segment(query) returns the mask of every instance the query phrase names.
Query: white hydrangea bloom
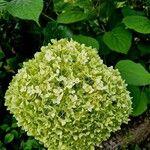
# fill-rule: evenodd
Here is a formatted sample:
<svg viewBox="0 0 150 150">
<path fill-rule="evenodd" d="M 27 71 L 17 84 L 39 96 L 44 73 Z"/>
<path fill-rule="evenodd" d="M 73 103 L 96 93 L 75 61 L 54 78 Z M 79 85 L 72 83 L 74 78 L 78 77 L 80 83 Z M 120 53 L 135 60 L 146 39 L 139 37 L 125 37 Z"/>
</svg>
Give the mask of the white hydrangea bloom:
<svg viewBox="0 0 150 150">
<path fill-rule="evenodd" d="M 51 60 L 55 59 L 50 51 L 47 51 L 45 54 L 45 58 L 47 61 L 51 61 Z"/>
<path fill-rule="evenodd" d="M 94 150 L 94 146 L 99 144 L 110 136 L 110 133 L 120 129 L 120 124 L 128 122 L 128 118 L 131 111 L 131 99 L 127 90 L 125 82 L 122 80 L 119 72 L 111 67 L 107 67 L 99 57 L 96 50 L 74 41 L 72 40 L 63 39 L 59 40 L 51 40 L 52 44 L 41 48 L 41 52 L 37 52 L 34 58 L 23 64 L 23 68 L 19 70 L 15 77 L 14 76 L 6 93 L 5 98 L 6 99 L 5 104 L 12 114 L 13 113 L 17 120 L 19 125 L 31 136 L 43 143 L 49 150 Z"/>
</svg>

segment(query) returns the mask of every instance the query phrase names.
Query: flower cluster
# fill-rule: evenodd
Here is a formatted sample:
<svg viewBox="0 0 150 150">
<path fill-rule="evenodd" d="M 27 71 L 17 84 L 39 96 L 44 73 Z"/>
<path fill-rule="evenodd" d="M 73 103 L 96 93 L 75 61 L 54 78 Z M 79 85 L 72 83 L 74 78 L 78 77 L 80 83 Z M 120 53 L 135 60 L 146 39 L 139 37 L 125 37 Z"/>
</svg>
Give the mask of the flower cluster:
<svg viewBox="0 0 150 150">
<path fill-rule="evenodd" d="M 125 82 L 122 80 L 119 72 L 111 67 L 107 67 L 100 58 L 97 53 L 97 50 L 90 47 L 86 47 L 84 44 L 80 44 L 72 40 L 68 41 L 67 39 L 62 39 L 60 40 L 51 40 L 52 44 L 49 44 L 41 48 L 41 52 L 37 52 L 34 58 L 24 63 L 22 69 L 20 69 L 10 84 L 5 96 L 5 104 L 18 121 L 18 125 L 22 127 L 27 132 L 29 136 L 33 136 L 42 143 L 50 150 L 93 150 L 95 145 L 98 145 L 109 137 L 110 133 L 120 129 L 120 124 L 128 122 L 128 118 L 131 111 L 131 99 L 127 90 Z"/>
</svg>

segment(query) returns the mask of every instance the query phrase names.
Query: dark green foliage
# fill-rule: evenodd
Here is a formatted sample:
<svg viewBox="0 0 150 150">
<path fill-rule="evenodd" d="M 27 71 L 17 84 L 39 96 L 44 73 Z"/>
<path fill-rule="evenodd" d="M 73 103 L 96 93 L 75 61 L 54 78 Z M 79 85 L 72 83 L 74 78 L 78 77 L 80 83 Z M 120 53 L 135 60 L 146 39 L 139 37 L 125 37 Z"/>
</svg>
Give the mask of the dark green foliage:
<svg viewBox="0 0 150 150">
<path fill-rule="evenodd" d="M 62 0 L 0 0 L 0 150 L 5 150 L 10 148 L 13 150 L 20 150 L 43 149 L 33 138 L 29 138 L 21 129 L 16 126 L 16 123 L 12 116 L 7 112 L 4 106 L 4 98 L 5 92 L 12 77 L 22 65 L 22 62 L 32 58 L 35 52 L 39 50 L 42 45 L 46 45 L 53 38 L 72 38 L 77 41 L 84 44 L 98 49 L 100 56 L 108 66 L 116 66 L 120 71 L 127 84 L 129 84 L 128 89 L 131 93 L 133 104 L 133 111 L 132 116 L 138 116 L 142 114 L 150 108 L 150 28 L 150 0 L 70 0 L 70 2 L 66 3 Z M 140 149 L 137 145 L 130 149 Z"/>
</svg>

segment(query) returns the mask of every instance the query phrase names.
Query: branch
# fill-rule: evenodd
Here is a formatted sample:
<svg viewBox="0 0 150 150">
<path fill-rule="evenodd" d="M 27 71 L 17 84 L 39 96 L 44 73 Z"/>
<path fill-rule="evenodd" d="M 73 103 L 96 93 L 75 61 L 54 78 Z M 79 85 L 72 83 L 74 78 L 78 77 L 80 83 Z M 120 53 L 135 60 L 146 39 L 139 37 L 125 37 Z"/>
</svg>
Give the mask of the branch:
<svg viewBox="0 0 150 150">
<path fill-rule="evenodd" d="M 118 131 L 113 134 L 112 135 L 108 140 L 104 142 L 98 147 L 94 148 L 97 150 L 114 150 L 120 147 L 122 148 L 128 145 L 129 144 L 139 144 L 147 138 L 150 134 L 150 110 L 148 110 L 145 114 L 139 117 L 132 118 L 130 123 L 121 128 L 123 129 L 119 131 Z"/>
</svg>

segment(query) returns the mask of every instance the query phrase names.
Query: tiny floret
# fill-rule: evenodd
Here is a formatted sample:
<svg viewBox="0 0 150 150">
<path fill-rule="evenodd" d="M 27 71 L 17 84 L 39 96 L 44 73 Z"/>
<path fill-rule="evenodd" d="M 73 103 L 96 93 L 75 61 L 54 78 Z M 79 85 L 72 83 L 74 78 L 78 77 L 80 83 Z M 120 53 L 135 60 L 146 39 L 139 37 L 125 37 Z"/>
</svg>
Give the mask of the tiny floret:
<svg viewBox="0 0 150 150">
<path fill-rule="evenodd" d="M 119 129 L 122 123 L 128 123 L 130 114 L 132 110 L 131 105 L 131 99 L 129 93 L 126 88 L 126 83 L 121 77 L 119 71 L 105 65 L 99 56 L 97 50 L 91 47 L 89 47 L 72 40 L 62 39 L 60 40 L 51 40 L 51 44 L 42 47 L 40 52 L 36 53 L 33 59 L 23 63 L 23 66 L 13 78 L 5 95 L 5 104 L 10 112 L 15 116 L 19 126 L 27 132 L 29 136 L 33 136 L 38 140 L 43 143 L 48 150 L 93 150 L 95 145 L 99 145 L 102 141 L 107 140 L 110 136 L 111 132 L 114 132 Z"/>
</svg>

